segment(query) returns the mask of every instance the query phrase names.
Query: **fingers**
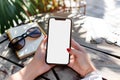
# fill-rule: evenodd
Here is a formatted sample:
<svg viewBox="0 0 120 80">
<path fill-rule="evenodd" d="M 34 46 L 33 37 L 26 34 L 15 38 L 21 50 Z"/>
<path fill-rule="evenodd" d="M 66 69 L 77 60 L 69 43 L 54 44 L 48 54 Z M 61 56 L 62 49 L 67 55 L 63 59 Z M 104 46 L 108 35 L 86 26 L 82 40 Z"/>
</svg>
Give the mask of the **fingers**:
<svg viewBox="0 0 120 80">
<path fill-rule="evenodd" d="M 40 44 L 37 50 L 38 51 L 39 51 L 44 48 L 45 48 L 45 45 L 47 41 L 47 37 L 46 35 Z"/>
<path fill-rule="evenodd" d="M 72 47 L 78 50 L 80 50 L 79 45 L 74 39 L 72 39 L 71 44 Z"/>
<path fill-rule="evenodd" d="M 72 47 L 78 50 L 85 52 L 85 49 L 81 46 L 73 39 L 72 40 L 71 44 L 72 46 Z"/>
<path fill-rule="evenodd" d="M 47 37 L 46 35 L 43 41 L 42 40 L 42 45 L 44 45 L 45 46 L 47 41 Z"/>
<path fill-rule="evenodd" d="M 75 49 L 73 49 L 67 48 L 68 53 L 75 56 L 76 57 L 78 57 L 80 53 L 81 52 Z"/>
</svg>

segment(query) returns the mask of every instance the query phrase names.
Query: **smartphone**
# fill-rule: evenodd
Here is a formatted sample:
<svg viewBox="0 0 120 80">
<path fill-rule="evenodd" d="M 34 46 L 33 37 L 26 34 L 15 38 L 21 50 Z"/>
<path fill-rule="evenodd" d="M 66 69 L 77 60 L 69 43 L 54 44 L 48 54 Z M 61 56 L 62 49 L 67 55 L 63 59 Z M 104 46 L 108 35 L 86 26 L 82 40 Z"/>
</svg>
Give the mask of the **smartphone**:
<svg viewBox="0 0 120 80">
<path fill-rule="evenodd" d="M 66 49 L 71 47 L 71 36 L 72 20 L 69 18 L 65 18 L 51 17 L 50 19 L 49 17 L 48 24 L 48 37 L 47 42 L 46 57 L 46 63 L 51 64 L 64 64 L 62 65 L 66 64 L 70 64 L 69 63 L 70 56 Z"/>
</svg>

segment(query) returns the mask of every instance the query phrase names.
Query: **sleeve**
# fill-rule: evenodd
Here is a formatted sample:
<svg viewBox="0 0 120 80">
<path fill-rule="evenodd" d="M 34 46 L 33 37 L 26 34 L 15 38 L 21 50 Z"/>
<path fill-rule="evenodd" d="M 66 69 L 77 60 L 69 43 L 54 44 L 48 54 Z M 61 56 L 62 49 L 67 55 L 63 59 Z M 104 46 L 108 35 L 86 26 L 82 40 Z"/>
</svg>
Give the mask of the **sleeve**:
<svg viewBox="0 0 120 80">
<path fill-rule="evenodd" d="M 80 80 L 102 80 L 102 76 L 96 71 L 94 71 L 88 74 L 82 79 Z"/>
</svg>

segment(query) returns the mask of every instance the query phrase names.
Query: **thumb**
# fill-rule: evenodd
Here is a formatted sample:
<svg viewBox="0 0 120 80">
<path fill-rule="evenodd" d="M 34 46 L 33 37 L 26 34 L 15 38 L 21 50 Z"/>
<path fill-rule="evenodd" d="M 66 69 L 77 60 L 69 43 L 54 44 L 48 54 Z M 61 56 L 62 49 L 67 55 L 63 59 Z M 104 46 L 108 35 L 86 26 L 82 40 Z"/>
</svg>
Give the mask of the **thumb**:
<svg viewBox="0 0 120 80">
<path fill-rule="evenodd" d="M 68 53 L 77 57 L 78 57 L 80 52 L 78 50 L 74 49 L 67 48 Z"/>
</svg>

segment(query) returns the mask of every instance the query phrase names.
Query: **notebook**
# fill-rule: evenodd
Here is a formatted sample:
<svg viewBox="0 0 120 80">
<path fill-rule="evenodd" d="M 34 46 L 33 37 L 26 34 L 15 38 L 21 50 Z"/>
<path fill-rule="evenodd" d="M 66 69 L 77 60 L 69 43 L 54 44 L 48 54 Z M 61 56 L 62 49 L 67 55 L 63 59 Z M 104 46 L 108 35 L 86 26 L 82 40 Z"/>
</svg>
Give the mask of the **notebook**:
<svg viewBox="0 0 120 80">
<path fill-rule="evenodd" d="M 25 46 L 21 49 L 19 51 L 15 51 L 19 59 L 22 59 L 27 57 L 33 54 L 37 49 L 39 45 L 43 39 L 45 35 L 45 33 L 43 29 L 35 22 L 31 22 L 33 23 L 30 23 L 16 27 L 12 28 L 7 30 L 7 35 L 8 33 L 9 40 L 11 40 L 16 37 L 19 36 L 20 36 L 24 33 L 30 28 L 35 27 L 39 27 L 41 31 L 41 33 L 42 33 L 40 37 L 36 38 L 26 37 L 25 40 Z"/>
</svg>

